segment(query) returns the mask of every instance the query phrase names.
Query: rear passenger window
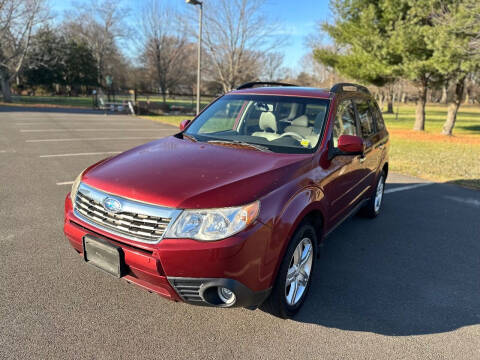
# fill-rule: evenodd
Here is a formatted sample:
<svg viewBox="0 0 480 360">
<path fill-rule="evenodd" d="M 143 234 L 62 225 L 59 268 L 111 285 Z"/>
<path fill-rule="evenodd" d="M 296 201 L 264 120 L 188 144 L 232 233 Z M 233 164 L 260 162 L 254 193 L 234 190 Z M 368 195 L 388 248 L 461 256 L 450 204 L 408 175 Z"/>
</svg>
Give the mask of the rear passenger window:
<svg viewBox="0 0 480 360">
<path fill-rule="evenodd" d="M 359 118 L 360 126 L 362 137 L 367 138 L 374 134 L 375 131 L 373 117 L 369 105 L 368 101 L 363 99 L 355 99 L 356 106 Z"/>
<path fill-rule="evenodd" d="M 385 126 L 382 114 L 381 113 L 377 103 L 375 101 L 371 100 L 370 99 L 369 105 L 376 123 L 377 131 L 380 131 L 385 129 Z"/>
<path fill-rule="evenodd" d="M 338 106 L 335 118 L 333 130 L 333 144 L 336 148 L 338 143 L 338 138 L 342 135 L 357 135 L 357 130 L 355 120 L 355 113 L 352 101 L 350 100 L 344 100 Z"/>
</svg>

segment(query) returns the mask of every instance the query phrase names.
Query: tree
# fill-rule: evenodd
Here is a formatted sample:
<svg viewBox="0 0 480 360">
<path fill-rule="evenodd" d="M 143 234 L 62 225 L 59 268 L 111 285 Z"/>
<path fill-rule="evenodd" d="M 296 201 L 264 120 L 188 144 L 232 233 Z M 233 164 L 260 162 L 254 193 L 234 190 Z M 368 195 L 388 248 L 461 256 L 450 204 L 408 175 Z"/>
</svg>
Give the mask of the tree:
<svg viewBox="0 0 480 360">
<path fill-rule="evenodd" d="M 435 20 L 436 28 L 435 35 L 431 37 L 432 46 L 434 49 L 434 62 L 437 69 L 446 79 L 452 83 L 452 91 L 447 95 L 448 107 L 447 117 L 442 130 L 442 134 L 447 135 L 452 135 L 456 120 L 457 114 L 463 100 L 466 86 L 466 82 L 468 75 L 477 72 L 480 68 L 480 51 L 477 45 L 480 38 L 480 5 L 477 1 L 471 0 L 456 0 L 445 2 L 438 12 Z"/>
<path fill-rule="evenodd" d="M 2 0 L 0 3 L 0 84 L 4 102 L 11 102 L 10 81 L 18 74 L 22 67 L 29 48 L 33 29 L 39 23 L 45 19 L 47 15 L 47 10 L 44 0 Z"/>
<path fill-rule="evenodd" d="M 360 82 L 380 86 L 390 85 L 400 76 L 400 58 L 392 50 L 391 31 L 394 24 L 391 13 L 400 10 L 397 1 L 387 4 L 383 1 L 375 2 L 364 0 L 349 1 L 345 0 L 337 0 L 332 3 L 335 16 L 335 24 L 323 23 L 320 27 L 329 34 L 335 41 L 335 47 L 319 47 L 319 43 L 314 43 L 314 58 L 320 63 L 333 68 L 342 75 L 356 80 Z M 392 104 L 393 93 L 389 92 L 389 103 Z M 386 5 L 391 7 L 390 11 L 385 11 Z"/>
<path fill-rule="evenodd" d="M 142 59 L 146 67 L 152 74 L 155 81 L 156 85 L 160 90 L 165 103 L 167 92 L 172 91 L 178 86 L 183 83 L 191 81 L 193 76 L 192 72 L 193 66 L 190 59 L 194 58 L 193 53 L 195 51 L 191 44 L 187 41 L 185 28 L 178 15 L 173 9 L 161 6 L 159 1 L 151 1 L 144 9 L 141 19 L 141 27 L 143 34 L 143 40 Z"/>
<path fill-rule="evenodd" d="M 205 49 L 211 60 L 214 71 L 225 92 L 229 91 L 244 82 L 257 78 L 259 74 L 252 74 L 252 69 L 261 69 L 261 57 L 280 44 L 278 38 L 273 36 L 278 26 L 270 21 L 267 13 L 263 10 L 264 0 L 213 0 L 204 3 L 204 30 L 204 39 Z"/>
<path fill-rule="evenodd" d="M 435 33 L 435 27 L 433 21 L 433 13 L 440 2 L 436 0 L 419 0 L 412 2 L 406 0 L 402 0 L 404 12 L 397 15 L 395 30 L 392 34 L 392 46 L 394 54 L 400 57 L 401 61 L 401 72 L 404 78 L 408 79 L 414 83 L 417 87 L 417 102 L 415 123 L 413 129 L 417 131 L 423 131 L 425 128 L 425 107 L 427 100 L 427 92 L 429 84 L 438 76 L 433 57 L 434 52 L 428 41 Z"/>
<path fill-rule="evenodd" d="M 87 44 L 80 42 L 78 43 L 72 39 L 67 39 L 65 43 L 64 64 L 64 74 L 62 83 L 70 88 L 86 87 L 91 86 L 97 86 L 98 72 L 97 74 L 98 69 L 95 58 Z"/>
<path fill-rule="evenodd" d="M 97 66 L 98 82 L 99 86 L 106 86 L 105 80 L 107 75 L 122 76 L 123 69 L 120 69 L 116 66 L 124 64 L 122 53 L 118 48 L 118 43 L 129 36 L 130 29 L 126 22 L 129 11 L 126 7 L 122 6 L 121 1 L 115 0 L 91 0 L 90 4 L 77 4 L 78 12 L 69 14 L 69 20 L 64 23 L 64 27 L 67 33 L 69 38 L 75 39 L 76 43 L 82 43 L 87 45 L 95 58 Z"/>
<path fill-rule="evenodd" d="M 263 66 L 262 77 L 267 81 L 274 81 L 279 79 L 284 69 L 282 67 L 284 60 L 284 54 L 277 52 L 271 52 L 264 55 L 262 61 L 262 68 Z"/>
<path fill-rule="evenodd" d="M 342 74 L 358 81 L 380 86 L 391 84 L 399 78 L 406 78 L 414 82 L 418 89 L 418 98 L 414 130 L 424 130 L 425 118 L 425 108 L 428 85 L 436 71 L 432 60 L 433 52 L 427 45 L 427 38 L 435 31 L 431 19 L 436 0 L 419 0 L 414 2 L 409 0 L 399 0 L 395 1 L 385 0 L 376 1 L 364 0 L 333 0 L 333 9 L 336 17 L 335 24 L 323 24 L 322 28 L 333 38 L 339 48 L 336 52 L 326 49 L 316 49 L 314 53 L 317 60 L 326 65 L 333 67 Z M 394 92 L 389 91 L 390 103 Z"/>
<path fill-rule="evenodd" d="M 43 86 L 52 90 L 53 85 L 63 83 L 65 67 L 65 42 L 63 38 L 57 34 L 57 32 L 48 27 L 40 29 L 32 38 L 30 49 L 25 62 L 25 68 L 23 71 L 23 77 L 25 77 L 26 83 L 31 86 Z"/>
<path fill-rule="evenodd" d="M 26 65 L 22 75 L 26 79 L 26 84 L 32 87 L 42 86 L 52 90 L 54 85 L 59 85 L 66 86 L 70 92 L 72 88 L 79 88 L 83 86 L 93 86 L 97 84 L 97 69 L 95 59 L 91 51 L 86 44 L 77 42 L 73 39 L 69 39 L 59 33 L 58 29 L 53 29 L 46 27 L 39 30 L 32 38 L 30 50 L 25 61 Z"/>
</svg>

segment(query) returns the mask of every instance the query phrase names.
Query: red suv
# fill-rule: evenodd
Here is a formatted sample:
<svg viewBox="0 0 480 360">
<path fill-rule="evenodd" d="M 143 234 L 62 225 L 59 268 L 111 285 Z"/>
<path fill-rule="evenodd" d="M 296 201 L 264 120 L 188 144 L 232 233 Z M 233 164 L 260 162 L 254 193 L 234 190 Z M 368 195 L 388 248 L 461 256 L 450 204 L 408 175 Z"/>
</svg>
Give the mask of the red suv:
<svg viewBox="0 0 480 360">
<path fill-rule="evenodd" d="M 192 121 L 184 121 L 178 134 L 145 144 L 94 164 L 79 175 L 65 201 L 64 232 L 72 245 L 88 263 L 172 300 L 219 307 L 241 306 L 254 309 L 260 306 L 281 317 L 292 317 L 304 302 L 310 285 L 321 241 L 343 221 L 359 209 L 370 218 L 379 214 L 388 170 L 388 134 L 378 106 L 366 88 L 352 84 L 337 84 L 330 90 L 298 87 L 280 83 L 248 83 L 214 101 Z"/>
</svg>

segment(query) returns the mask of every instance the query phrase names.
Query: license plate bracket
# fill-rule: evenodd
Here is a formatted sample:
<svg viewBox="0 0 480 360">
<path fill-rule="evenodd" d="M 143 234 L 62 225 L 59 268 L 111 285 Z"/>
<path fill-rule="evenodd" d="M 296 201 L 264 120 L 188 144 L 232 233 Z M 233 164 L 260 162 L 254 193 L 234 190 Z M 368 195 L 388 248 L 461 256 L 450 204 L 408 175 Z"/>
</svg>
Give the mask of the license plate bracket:
<svg viewBox="0 0 480 360">
<path fill-rule="evenodd" d="M 118 278 L 123 277 L 125 268 L 124 254 L 122 248 L 119 246 L 114 245 L 106 240 L 88 235 L 83 236 L 83 253 L 85 262 L 98 268 Z"/>
</svg>

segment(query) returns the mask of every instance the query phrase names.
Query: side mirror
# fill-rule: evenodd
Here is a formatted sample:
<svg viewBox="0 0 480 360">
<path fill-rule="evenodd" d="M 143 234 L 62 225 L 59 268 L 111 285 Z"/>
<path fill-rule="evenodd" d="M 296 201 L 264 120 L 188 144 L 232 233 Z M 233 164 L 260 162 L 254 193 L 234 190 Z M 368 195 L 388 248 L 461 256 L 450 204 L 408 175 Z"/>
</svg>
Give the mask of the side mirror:
<svg viewBox="0 0 480 360">
<path fill-rule="evenodd" d="M 345 155 L 363 155 L 365 150 L 365 146 L 362 138 L 357 136 L 349 135 L 341 135 L 338 140 L 337 148 Z"/>
<path fill-rule="evenodd" d="M 181 121 L 181 122 L 179 126 L 180 131 L 183 131 L 191 122 L 191 120 L 185 120 Z"/>
</svg>

